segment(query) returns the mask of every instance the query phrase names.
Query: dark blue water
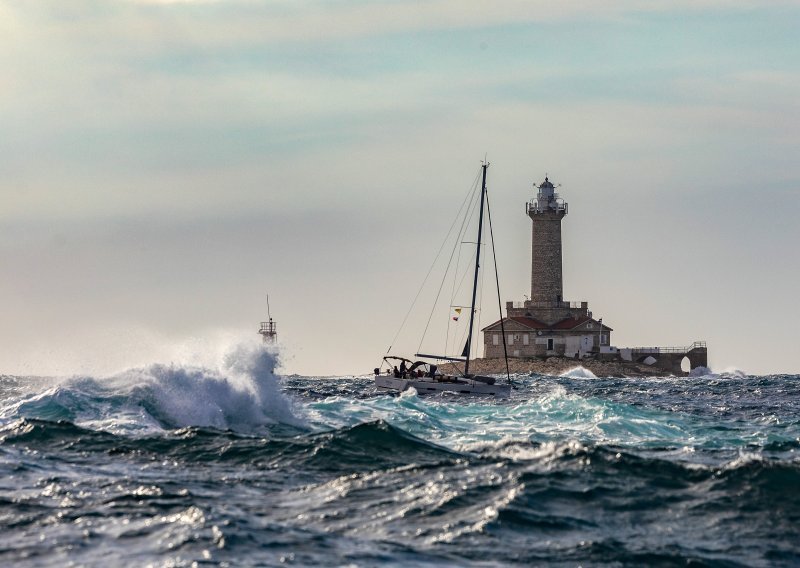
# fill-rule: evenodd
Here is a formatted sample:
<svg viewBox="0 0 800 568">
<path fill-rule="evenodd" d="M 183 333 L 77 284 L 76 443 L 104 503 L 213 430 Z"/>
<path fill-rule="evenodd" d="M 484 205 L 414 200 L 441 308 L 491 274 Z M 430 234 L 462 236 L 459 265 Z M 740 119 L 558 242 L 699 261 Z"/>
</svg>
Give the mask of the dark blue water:
<svg viewBox="0 0 800 568">
<path fill-rule="evenodd" d="M 0 564 L 8 566 L 120 565 L 153 566 L 387 565 L 432 566 L 498 565 L 800 566 L 800 376 L 748 376 L 738 373 L 686 378 L 608 379 L 577 371 L 566 377 L 516 376 L 518 388 L 507 401 L 459 396 L 390 396 L 375 391 L 369 377 L 311 378 L 273 375 L 274 356 L 253 346 L 234 349 L 218 368 L 155 365 L 109 377 L 44 378 L 0 376 Z"/>
</svg>

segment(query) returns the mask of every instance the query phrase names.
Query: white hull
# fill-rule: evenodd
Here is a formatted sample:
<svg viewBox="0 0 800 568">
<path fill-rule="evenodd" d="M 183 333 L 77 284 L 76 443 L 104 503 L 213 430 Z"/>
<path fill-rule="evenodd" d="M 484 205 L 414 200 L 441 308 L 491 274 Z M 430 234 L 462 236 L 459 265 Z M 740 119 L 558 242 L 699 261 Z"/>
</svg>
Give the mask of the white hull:
<svg viewBox="0 0 800 568">
<path fill-rule="evenodd" d="M 396 378 L 390 375 L 376 375 L 375 380 L 376 387 L 401 392 L 413 387 L 420 394 L 425 394 L 439 392 L 452 392 L 464 394 L 492 395 L 502 397 L 509 397 L 511 388 L 509 384 L 498 385 L 498 384 L 491 385 L 478 381 L 461 378 L 459 383 L 436 381 L 425 377 L 415 378 Z"/>
</svg>

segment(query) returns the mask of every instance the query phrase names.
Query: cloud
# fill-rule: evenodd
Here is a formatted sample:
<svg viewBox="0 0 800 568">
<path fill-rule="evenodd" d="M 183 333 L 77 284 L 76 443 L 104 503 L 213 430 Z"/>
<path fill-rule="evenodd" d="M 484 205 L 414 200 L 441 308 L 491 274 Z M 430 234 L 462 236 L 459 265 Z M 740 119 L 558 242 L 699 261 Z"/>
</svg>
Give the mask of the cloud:
<svg viewBox="0 0 800 568">
<path fill-rule="evenodd" d="M 93 0 L 76 0 L 70 3 L 48 2 L 16 6 L 17 13 L 31 16 L 50 34 L 62 35 L 72 33 L 88 47 L 110 36 L 131 48 L 143 50 L 165 45 L 195 45 L 199 43 L 208 46 L 241 45 L 246 43 L 269 44 L 288 42 L 318 42 L 350 38 L 412 32 L 483 28 L 497 26 L 577 20 L 589 21 L 612 20 L 636 15 L 710 12 L 727 13 L 796 5 L 791 0 L 676 0 L 661 2 L 630 0 L 553 2 L 549 0 L 506 0 L 493 3 L 490 8 L 481 0 L 452 0 L 371 2 L 355 1 L 346 2 L 294 1 L 263 2 L 254 0 L 179 0 L 175 1 L 139 0 L 100 2 Z"/>
<path fill-rule="evenodd" d="M 586 253 L 575 265 L 593 280 L 573 278 L 568 285 L 592 301 L 614 306 L 609 315 L 635 341 L 660 318 L 684 318 L 650 302 L 705 286 L 685 313 L 725 313 L 737 297 L 759 297 L 758 277 L 737 278 L 737 269 L 760 276 L 758 263 L 746 256 L 758 249 L 789 259 L 798 236 L 785 203 L 795 198 L 800 168 L 795 158 L 800 90 L 791 2 L 706 1 L 516 2 L 361 2 L 256 1 L 158 2 L 78 0 L 67 2 L 0 2 L 0 115 L 5 133 L 0 139 L 0 254 L 9 274 L 4 290 L 16 305 L 0 326 L 0 336 L 20 347 L 32 340 L 55 309 L 61 322 L 83 320 L 84 335 L 71 343 L 78 350 L 93 334 L 104 338 L 117 320 L 189 334 L 208 325 L 248 326 L 248 298 L 260 297 L 268 280 L 291 309 L 299 344 L 315 346 L 313 358 L 300 366 L 324 373 L 384 348 L 384 337 L 330 339 L 315 299 L 335 296 L 323 316 L 359 329 L 374 328 L 376 312 L 390 319 L 407 305 L 387 307 L 387 299 L 412 294 L 405 279 L 390 278 L 397 266 L 418 266 L 486 151 L 491 161 L 492 208 L 507 239 L 500 253 L 511 300 L 526 291 L 529 226 L 522 209 L 532 181 L 548 172 L 564 184 L 570 201 L 569 254 Z M 709 251 L 722 259 L 728 297 L 718 302 L 707 278 L 684 278 L 687 264 L 700 275 Z M 763 197 L 783 214 L 752 215 Z M 785 289 L 798 280 L 792 263 L 785 263 Z M 648 319 L 626 302 L 638 293 Z M 679 342 L 689 340 L 678 323 L 669 330 Z M 234 298 L 244 315 L 228 318 Z M 634 290 L 613 304 L 626 282 Z"/>
</svg>

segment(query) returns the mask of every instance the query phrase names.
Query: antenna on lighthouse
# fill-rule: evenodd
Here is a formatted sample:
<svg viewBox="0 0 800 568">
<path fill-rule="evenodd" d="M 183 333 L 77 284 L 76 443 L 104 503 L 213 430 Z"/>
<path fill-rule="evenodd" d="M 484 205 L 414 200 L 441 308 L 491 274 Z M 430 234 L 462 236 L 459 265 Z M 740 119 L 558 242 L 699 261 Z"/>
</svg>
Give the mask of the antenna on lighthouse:
<svg viewBox="0 0 800 568">
<path fill-rule="evenodd" d="M 262 336 L 264 344 L 274 344 L 277 340 L 277 333 L 276 322 L 274 322 L 271 316 L 269 301 L 269 295 L 267 295 L 268 321 L 260 323 L 260 328 L 258 332 Z"/>
</svg>

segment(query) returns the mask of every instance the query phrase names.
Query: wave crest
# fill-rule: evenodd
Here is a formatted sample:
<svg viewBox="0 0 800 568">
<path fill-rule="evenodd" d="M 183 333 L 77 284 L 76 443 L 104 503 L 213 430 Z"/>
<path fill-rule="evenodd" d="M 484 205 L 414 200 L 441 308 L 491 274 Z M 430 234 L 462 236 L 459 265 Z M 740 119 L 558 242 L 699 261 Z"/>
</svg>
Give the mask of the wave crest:
<svg viewBox="0 0 800 568">
<path fill-rule="evenodd" d="M 563 378 L 569 378 L 592 379 L 596 379 L 597 377 L 593 372 L 581 366 L 577 366 L 562 373 L 559 376 Z"/>
<path fill-rule="evenodd" d="M 236 345 L 225 354 L 218 368 L 173 364 L 155 364 L 145 367 L 129 369 L 107 378 L 75 377 L 45 391 L 18 402 L 13 410 L 13 417 L 33 418 L 49 420 L 67 420 L 89 428 L 119 432 L 179 428 L 195 426 L 248 432 L 277 423 L 303 427 L 304 422 L 294 414 L 291 403 L 282 392 L 275 372 L 277 352 L 256 342 L 244 342 Z"/>
</svg>

